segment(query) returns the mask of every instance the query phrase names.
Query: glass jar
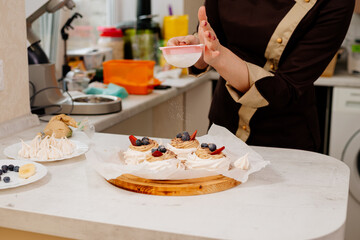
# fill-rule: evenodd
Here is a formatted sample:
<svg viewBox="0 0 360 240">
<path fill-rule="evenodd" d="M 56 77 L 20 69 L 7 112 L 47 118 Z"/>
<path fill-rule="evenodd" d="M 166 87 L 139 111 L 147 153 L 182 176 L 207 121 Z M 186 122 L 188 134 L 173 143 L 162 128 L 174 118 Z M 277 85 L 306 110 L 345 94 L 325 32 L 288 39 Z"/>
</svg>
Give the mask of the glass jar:
<svg viewBox="0 0 360 240">
<path fill-rule="evenodd" d="M 100 37 L 98 41 L 98 46 L 103 47 L 107 47 L 112 49 L 112 59 L 124 59 L 124 47 L 123 34 L 121 29 L 119 29 L 112 27 L 99 27 L 98 30 L 101 31 Z"/>
</svg>

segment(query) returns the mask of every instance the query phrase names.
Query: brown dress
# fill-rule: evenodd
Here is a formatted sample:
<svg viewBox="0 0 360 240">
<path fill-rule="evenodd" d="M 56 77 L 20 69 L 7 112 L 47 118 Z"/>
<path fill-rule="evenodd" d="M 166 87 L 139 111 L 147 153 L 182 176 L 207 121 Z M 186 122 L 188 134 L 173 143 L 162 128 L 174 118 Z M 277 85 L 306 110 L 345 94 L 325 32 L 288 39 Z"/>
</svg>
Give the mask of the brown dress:
<svg viewBox="0 0 360 240">
<path fill-rule="evenodd" d="M 209 23 L 215 31 L 222 45 L 228 48 L 247 63 L 249 71 L 250 89 L 244 93 L 238 92 L 221 77 L 217 83 L 209 115 L 210 122 L 223 126 L 251 145 L 269 146 L 310 150 L 317 150 L 320 145 L 320 136 L 316 105 L 314 83 L 322 73 L 341 45 L 348 28 L 354 8 L 354 0 L 232 0 L 206 0 L 205 4 Z"/>
</svg>

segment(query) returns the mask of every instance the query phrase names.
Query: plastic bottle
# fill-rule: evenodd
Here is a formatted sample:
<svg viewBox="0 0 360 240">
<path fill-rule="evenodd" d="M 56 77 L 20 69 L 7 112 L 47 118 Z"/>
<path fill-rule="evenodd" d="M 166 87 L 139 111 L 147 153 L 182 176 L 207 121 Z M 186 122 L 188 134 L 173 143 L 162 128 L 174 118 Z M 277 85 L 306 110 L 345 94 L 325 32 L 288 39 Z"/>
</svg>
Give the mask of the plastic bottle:
<svg viewBox="0 0 360 240">
<path fill-rule="evenodd" d="M 113 58 L 111 59 L 124 59 L 124 47 L 123 34 L 121 29 L 119 29 L 112 27 L 99 27 L 98 30 L 101 31 L 100 37 L 98 41 L 98 45 L 101 47 L 108 47 L 112 49 L 112 54 Z"/>
</svg>

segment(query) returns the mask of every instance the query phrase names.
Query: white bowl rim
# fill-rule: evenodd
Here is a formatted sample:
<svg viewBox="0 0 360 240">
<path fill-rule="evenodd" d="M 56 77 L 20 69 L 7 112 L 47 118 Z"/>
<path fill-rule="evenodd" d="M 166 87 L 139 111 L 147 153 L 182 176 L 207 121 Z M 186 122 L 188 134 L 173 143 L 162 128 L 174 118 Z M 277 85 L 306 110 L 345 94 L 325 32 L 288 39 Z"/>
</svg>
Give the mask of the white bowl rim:
<svg viewBox="0 0 360 240">
<path fill-rule="evenodd" d="M 171 46 L 163 47 L 159 47 L 160 50 L 174 48 L 181 48 L 196 47 L 202 47 L 205 45 L 203 44 L 198 44 L 194 45 L 187 45 Z"/>
</svg>

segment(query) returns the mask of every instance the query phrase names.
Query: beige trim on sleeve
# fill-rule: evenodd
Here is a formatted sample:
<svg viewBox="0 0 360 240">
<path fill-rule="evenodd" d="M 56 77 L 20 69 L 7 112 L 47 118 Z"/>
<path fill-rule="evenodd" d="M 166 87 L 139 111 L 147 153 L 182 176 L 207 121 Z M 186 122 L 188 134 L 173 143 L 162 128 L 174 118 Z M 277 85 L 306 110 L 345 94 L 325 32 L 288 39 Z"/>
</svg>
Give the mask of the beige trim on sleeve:
<svg viewBox="0 0 360 240">
<path fill-rule="evenodd" d="M 250 125 L 249 123 L 252 117 L 255 113 L 257 109 L 245 106 L 241 106 L 238 113 L 240 118 L 239 119 L 239 123 L 238 128 L 235 135 L 239 138 L 245 142 L 248 138 L 250 134 Z"/>
<path fill-rule="evenodd" d="M 268 44 L 265 54 L 267 61 L 264 67 L 265 70 L 275 72 L 278 68 L 279 61 L 282 54 L 293 33 L 300 22 L 304 17 L 311 9 L 315 4 L 317 0 L 296 0 L 296 2 L 292 8 L 282 20 L 277 27 L 274 32 Z"/>
<path fill-rule="evenodd" d="M 226 87 L 229 93 L 234 100 L 235 101 L 249 107 L 256 108 L 262 107 L 268 105 L 268 103 L 266 99 L 259 93 L 254 83 L 260 79 L 265 78 L 263 77 L 273 76 L 274 74 L 256 65 L 251 63 L 245 62 L 247 66 L 249 75 L 249 77 L 250 88 L 245 94 L 241 94 L 232 87 L 227 81 L 226 86 Z"/>
<path fill-rule="evenodd" d="M 249 78 L 250 87 L 258 80 L 263 78 L 266 77 L 270 76 L 274 76 L 274 74 L 254 64 L 247 62 L 245 62 L 247 66 L 248 70 Z"/>
</svg>

